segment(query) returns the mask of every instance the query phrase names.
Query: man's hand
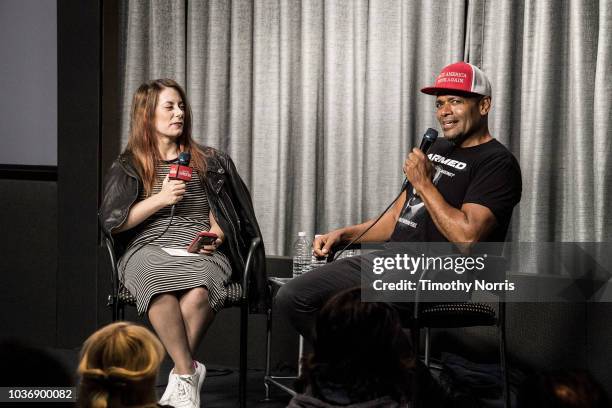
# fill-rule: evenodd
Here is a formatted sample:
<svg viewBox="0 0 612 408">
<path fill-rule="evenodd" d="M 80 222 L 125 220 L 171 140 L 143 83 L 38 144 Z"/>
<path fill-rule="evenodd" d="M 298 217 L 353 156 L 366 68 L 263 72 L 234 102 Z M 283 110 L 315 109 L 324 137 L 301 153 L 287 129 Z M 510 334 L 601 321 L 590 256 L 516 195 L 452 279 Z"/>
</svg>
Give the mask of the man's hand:
<svg viewBox="0 0 612 408">
<path fill-rule="evenodd" d="M 433 173 L 433 166 L 423 152 L 417 148 L 413 148 L 412 152 L 408 156 L 404 163 L 403 168 L 404 173 L 407 179 L 419 194 L 423 187 L 428 183 L 431 183 L 431 176 Z"/>
<path fill-rule="evenodd" d="M 341 241 L 342 234 L 341 230 L 335 230 L 323 235 L 316 237 L 313 243 L 313 247 L 315 256 L 320 257 L 327 257 L 330 251 L 333 246 Z"/>
</svg>

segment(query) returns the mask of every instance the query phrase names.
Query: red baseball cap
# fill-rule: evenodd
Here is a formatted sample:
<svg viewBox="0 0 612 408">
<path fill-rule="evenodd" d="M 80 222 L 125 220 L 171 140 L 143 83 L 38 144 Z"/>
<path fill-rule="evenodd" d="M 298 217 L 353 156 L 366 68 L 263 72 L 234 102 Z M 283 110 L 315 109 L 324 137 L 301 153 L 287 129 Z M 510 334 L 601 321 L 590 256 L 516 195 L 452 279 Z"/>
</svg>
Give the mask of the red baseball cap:
<svg viewBox="0 0 612 408">
<path fill-rule="evenodd" d="M 444 67 L 437 77 L 434 85 L 430 87 L 426 87 L 420 90 L 426 94 L 435 95 L 441 92 L 454 91 L 458 91 L 476 94 L 486 96 L 491 96 L 491 85 L 484 72 L 474 65 L 464 62 L 457 62 Z"/>
</svg>

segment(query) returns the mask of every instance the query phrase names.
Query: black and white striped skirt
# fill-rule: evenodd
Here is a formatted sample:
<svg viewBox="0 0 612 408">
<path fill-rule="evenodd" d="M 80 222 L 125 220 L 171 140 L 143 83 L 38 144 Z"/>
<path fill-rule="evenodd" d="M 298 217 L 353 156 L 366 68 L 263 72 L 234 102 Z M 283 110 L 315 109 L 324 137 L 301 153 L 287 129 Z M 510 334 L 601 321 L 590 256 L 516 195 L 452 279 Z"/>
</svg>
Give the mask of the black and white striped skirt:
<svg viewBox="0 0 612 408">
<path fill-rule="evenodd" d="M 127 265 L 119 262 L 119 271 L 123 271 L 122 281 L 126 287 L 136 298 L 138 314 L 142 314 L 146 312 L 152 298 L 159 294 L 180 291 L 192 288 L 201 287 L 207 288 L 209 293 L 209 304 L 216 313 L 221 309 L 227 296 L 226 285 L 231 275 L 231 268 L 228 258 L 221 252 L 217 251 L 211 255 L 203 255 L 188 257 L 179 257 L 168 254 L 158 245 L 148 244 L 140 249 L 132 248 L 122 257 L 122 261 L 127 261 Z"/>
</svg>

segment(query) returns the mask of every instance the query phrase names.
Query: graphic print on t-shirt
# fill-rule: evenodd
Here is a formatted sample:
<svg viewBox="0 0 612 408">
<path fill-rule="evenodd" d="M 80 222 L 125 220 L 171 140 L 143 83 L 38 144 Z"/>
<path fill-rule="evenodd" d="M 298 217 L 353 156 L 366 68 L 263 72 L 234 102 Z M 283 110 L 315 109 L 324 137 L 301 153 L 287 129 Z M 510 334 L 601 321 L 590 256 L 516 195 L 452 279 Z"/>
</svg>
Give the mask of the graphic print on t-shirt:
<svg viewBox="0 0 612 408">
<path fill-rule="evenodd" d="M 415 190 L 413 187 L 409 198 L 407 201 L 398 220 L 398 222 L 413 228 L 418 228 L 419 222 L 423 219 L 426 210 L 423 202 L 420 196 L 417 195 Z M 447 176 L 453 177 L 455 174 L 441 168 L 441 166 L 437 165 L 435 167 L 435 173 L 432 182 L 436 187 L 440 179 L 443 174 Z"/>
</svg>

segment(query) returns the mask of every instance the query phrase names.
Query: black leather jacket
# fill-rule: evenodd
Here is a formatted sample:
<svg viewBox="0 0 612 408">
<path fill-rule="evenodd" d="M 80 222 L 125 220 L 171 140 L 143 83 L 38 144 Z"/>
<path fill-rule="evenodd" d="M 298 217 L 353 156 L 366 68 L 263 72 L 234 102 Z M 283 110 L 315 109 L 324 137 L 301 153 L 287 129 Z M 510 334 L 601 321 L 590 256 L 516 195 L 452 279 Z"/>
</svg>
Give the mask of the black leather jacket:
<svg viewBox="0 0 612 408">
<path fill-rule="evenodd" d="M 239 175 L 231 158 L 226 154 L 210 147 L 201 147 L 205 154 L 207 167 L 206 177 L 202 178 L 207 192 L 211 210 L 225 236 L 224 244 L 218 249 L 227 254 L 232 266 L 232 280 L 241 280 L 251 239 L 255 237 L 262 238 L 253 207 L 250 193 Z M 136 232 L 137 228 L 114 234 L 113 230 L 120 226 L 127 218 L 129 211 L 143 188 L 143 184 L 132 162 L 132 156 L 129 152 L 120 154 L 107 173 L 103 198 L 98 214 L 105 234 L 112 236 L 118 257 L 122 254 L 127 244 Z M 251 312 L 266 312 L 269 302 L 265 264 L 265 253 L 263 244 L 255 251 L 249 289 L 250 308 Z"/>
</svg>

